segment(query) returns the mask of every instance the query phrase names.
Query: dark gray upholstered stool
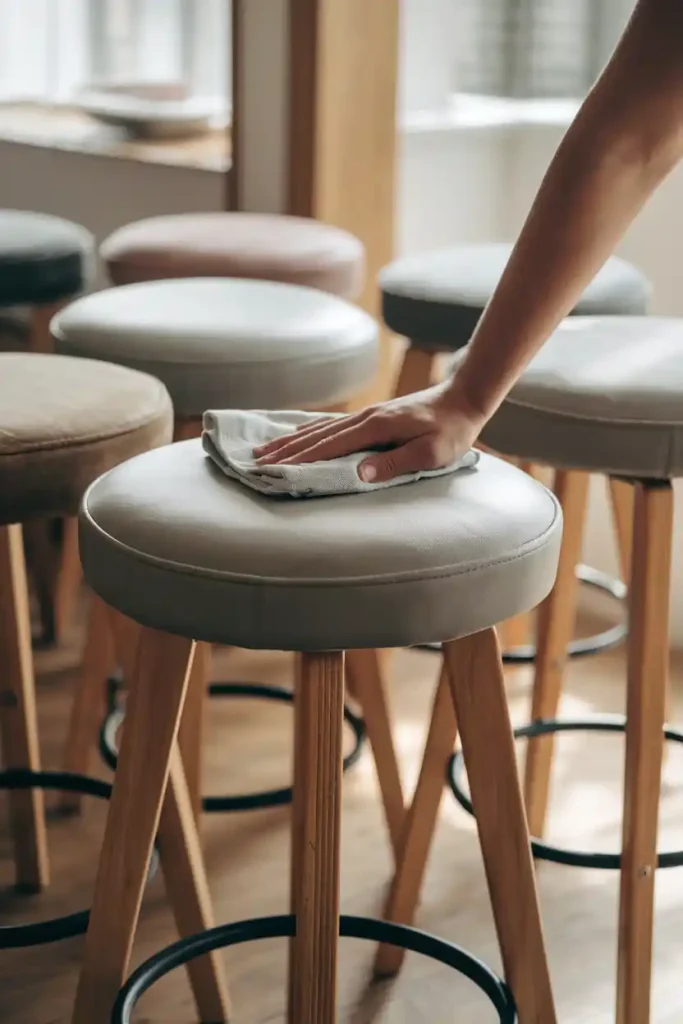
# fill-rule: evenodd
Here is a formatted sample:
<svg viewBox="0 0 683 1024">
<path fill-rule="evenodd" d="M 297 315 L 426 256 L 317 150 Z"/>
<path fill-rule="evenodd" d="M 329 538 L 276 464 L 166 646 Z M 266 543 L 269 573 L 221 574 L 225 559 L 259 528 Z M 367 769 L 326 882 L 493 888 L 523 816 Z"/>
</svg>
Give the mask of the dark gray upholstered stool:
<svg viewBox="0 0 683 1024">
<path fill-rule="evenodd" d="M 49 324 L 52 317 L 65 303 L 84 290 L 92 283 L 95 267 L 95 242 L 91 234 L 79 225 L 57 217 L 33 212 L 0 209 L 0 310 L 21 307 L 29 307 L 28 347 L 31 352 L 52 352 Z M 48 572 L 48 565 L 54 561 L 55 553 L 47 523 L 29 527 L 27 534 L 36 556 L 31 559 L 37 597 L 40 604 L 44 641 L 53 642 L 71 626 L 78 589 L 75 548 L 76 526 L 65 521 L 61 555 L 62 569 L 54 574 Z"/>
<path fill-rule="evenodd" d="M 102 244 L 101 255 L 113 283 L 117 285 L 172 278 L 197 277 L 226 277 L 268 280 L 312 287 L 348 299 L 357 299 L 363 288 L 365 273 L 364 246 L 356 237 L 341 229 L 310 218 L 236 212 L 206 212 L 157 217 L 133 223 L 118 230 Z"/>
<path fill-rule="evenodd" d="M 171 439 L 172 409 L 166 389 L 154 378 L 117 366 L 44 354 L 4 353 L 0 355 L 0 728 L 4 772 L 0 773 L 0 788 L 11 790 L 11 810 L 17 881 L 21 887 L 38 890 L 48 881 L 47 851 L 40 789 L 10 786 L 8 775 L 19 770 L 39 771 L 39 759 L 28 600 L 22 537 L 23 525 L 36 519 L 76 514 L 84 489 L 103 472 L 127 458 Z M 89 637 L 85 659 L 102 657 L 99 648 Z M 0 928 L 0 949 L 6 941 L 5 928 Z"/>
<path fill-rule="evenodd" d="M 341 812 L 341 742 L 345 650 L 408 646 L 424 641 L 444 642 L 445 721 L 452 722 L 456 703 L 506 976 L 523 1024 L 554 1024 L 556 1019 L 542 938 L 533 870 L 494 623 L 541 601 L 553 584 L 561 535 L 560 507 L 550 492 L 511 465 L 485 454 L 475 470 L 362 495 L 305 501 L 268 499 L 222 476 L 194 439 L 136 458 L 102 477 L 88 491 L 82 507 L 80 538 L 85 578 L 101 599 L 142 626 L 137 672 L 132 682 L 73 1023 L 107 1020 L 119 985 L 124 981 L 146 872 L 169 773 L 170 781 L 162 816 L 182 817 L 186 843 L 161 865 L 174 873 L 178 863 L 193 863 L 194 881 L 184 892 L 187 909 L 180 930 L 196 930 L 198 918 L 210 919 L 205 880 L 180 759 L 174 741 L 183 709 L 195 641 L 298 653 L 295 703 L 292 910 L 296 920 L 270 919 L 271 933 L 258 921 L 242 927 L 243 940 L 291 932 L 289 1024 L 333 1024 L 336 1018 L 336 965 L 339 924 L 339 836 Z M 195 989 L 202 1021 L 225 1020 L 228 1005 L 211 966 Z M 501 1021 L 511 1021 L 510 1007 L 498 1006 Z M 378 938 L 379 921 L 360 936 Z"/>
<path fill-rule="evenodd" d="M 537 355 L 482 434 L 484 442 L 505 454 L 555 469 L 555 491 L 567 515 L 556 584 L 539 611 L 538 653 L 532 704 L 532 725 L 517 732 L 530 739 L 525 770 L 525 796 L 531 836 L 542 837 L 548 800 L 554 732 L 570 729 L 626 732 L 623 836 L 620 855 L 570 852 L 536 842 L 535 855 L 562 863 L 622 871 L 619 929 L 617 1024 L 649 1024 L 654 882 L 656 868 L 683 865 L 683 852 L 657 854 L 657 834 L 669 653 L 669 608 L 673 507 L 672 480 L 683 476 L 683 320 L 629 317 L 567 319 Z M 629 591 L 627 716 L 557 721 L 567 646 L 575 618 L 575 568 L 580 556 L 581 536 L 575 525 L 581 522 L 587 499 L 589 473 L 616 477 L 635 494 Z M 393 906 L 397 920 L 410 920 L 428 846 L 430 793 L 422 792 L 405 843 L 419 848 L 418 864 L 394 885 Z M 438 757 L 438 723 L 432 723 L 436 737 L 424 761 Z M 683 733 L 667 730 L 667 739 L 683 742 Z M 453 782 L 462 799 L 457 773 Z"/>
<path fill-rule="evenodd" d="M 455 351 L 467 344 L 502 274 L 512 249 L 509 242 L 455 246 L 398 259 L 383 270 L 379 277 L 384 321 L 391 330 L 407 339 L 408 344 L 394 393 L 401 395 L 419 391 L 435 381 L 439 359 L 446 353 Z M 623 259 L 611 258 L 588 287 L 574 309 L 572 315 L 642 315 L 647 313 L 652 288 L 643 273 Z M 612 481 L 610 491 L 624 576 L 628 570 L 628 525 L 631 516 L 630 495 L 617 481 Z M 534 648 L 529 646 L 530 622 L 523 616 L 503 626 L 507 661 L 534 661 Z M 623 630 L 614 629 L 601 636 L 583 639 L 572 644 L 572 652 L 577 655 L 596 652 L 623 638 Z M 621 583 L 582 565 L 580 573 L 585 581 L 616 596 L 624 594 Z M 528 462 L 522 468 L 533 473 L 533 466 Z"/>
</svg>

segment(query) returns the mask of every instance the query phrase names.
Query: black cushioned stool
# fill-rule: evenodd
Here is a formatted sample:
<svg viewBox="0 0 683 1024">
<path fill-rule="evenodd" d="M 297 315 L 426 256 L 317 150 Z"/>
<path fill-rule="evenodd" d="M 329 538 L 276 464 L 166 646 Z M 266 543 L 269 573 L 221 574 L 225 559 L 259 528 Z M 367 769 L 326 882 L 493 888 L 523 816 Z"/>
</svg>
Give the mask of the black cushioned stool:
<svg viewBox="0 0 683 1024">
<path fill-rule="evenodd" d="M 73 1024 L 106 1020 L 127 969 L 139 902 L 169 770 L 176 790 L 182 789 L 182 769 L 175 745 L 195 641 L 297 652 L 292 840 L 292 917 L 244 923 L 173 948 L 142 969 L 123 993 L 113 1020 L 130 1020 L 131 1003 L 154 978 L 195 953 L 208 954 L 218 946 L 273 935 L 291 935 L 289 1024 L 333 1024 L 336 1016 L 336 967 L 339 915 L 342 720 L 345 650 L 403 647 L 422 642 L 443 642 L 449 691 L 457 707 L 509 992 L 462 952 L 436 940 L 370 920 L 341 918 L 342 934 L 395 942 L 460 966 L 486 990 L 505 1024 L 514 1020 L 513 998 L 522 1024 L 554 1024 L 555 1014 L 543 943 L 532 864 L 494 623 L 541 601 L 553 584 L 561 534 L 561 515 L 557 501 L 546 489 L 507 463 L 484 454 L 476 470 L 350 497 L 281 501 L 265 498 L 225 478 L 204 455 L 198 441 L 187 441 L 132 460 L 94 483 L 83 501 L 80 536 L 85 578 L 105 602 L 143 626 L 136 678 L 132 683 Z M 213 974 L 206 977 L 201 1020 L 224 1020 Z M 197 856 L 191 903 L 200 904 L 206 882 Z M 187 845 L 198 847 L 187 815 Z"/>
</svg>

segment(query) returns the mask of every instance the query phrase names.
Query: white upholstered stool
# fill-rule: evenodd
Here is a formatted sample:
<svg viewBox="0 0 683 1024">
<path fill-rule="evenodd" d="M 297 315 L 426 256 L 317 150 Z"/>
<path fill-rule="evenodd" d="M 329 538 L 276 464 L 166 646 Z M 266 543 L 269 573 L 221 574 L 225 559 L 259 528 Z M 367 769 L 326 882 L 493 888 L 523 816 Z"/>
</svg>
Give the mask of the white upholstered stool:
<svg viewBox="0 0 683 1024">
<path fill-rule="evenodd" d="M 80 538 L 86 580 L 102 600 L 143 626 L 136 676 L 131 688 L 73 1023 L 106 1020 L 127 969 L 142 888 L 159 816 L 182 816 L 186 845 L 162 866 L 171 871 L 192 861 L 195 875 L 181 929 L 196 930 L 198 919 L 211 923 L 205 883 L 176 740 L 195 641 L 299 652 L 295 697 L 292 918 L 275 918 L 236 927 L 242 939 L 291 934 L 289 1024 L 334 1024 L 339 904 L 339 836 L 341 809 L 341 740 L 345 649 L 409 646 L 424 641 L 444 641 L 444 679 L 457 707 L 505 971 L 522 1024 L 554 1024 L 555 1015 L 541 931 L 533 871 L 494 624 L 541 601 L 553 584 L 561 534 L 561 516 L 557 500 L 544 488 L 509 464 L 485 455 L 475 470 L 353 497 L 282 501 L 265 498 L 225 478 L 203 454 L 199 441 L 187 441 L 132 460 L 94 483 L 83 501 Z M 235 928 L 213 937 L 193 969 L 201 1020 L 224 1020 L 228 1006 L 213 961 L 200 979 L 208 951 L 235 939 Z M 342 933 L 416 945 L 415 932 L 382 930 L 381 922 L 342 918 Z M 143 967 L 143 984 L 125 992 L 113 1020 L 129 1020 L 131 1004 L 153 978 Z M 502 1021 L 512 1022 L 514 1010 L 489 977 L 488 990 Z M 450 696 L 441 709 L 444 720 L 455 720 Z"/>
<path fill-rule="evenodd" d="M 531 835 L 541 838 L 546 818 L 554 732 L 582 728 L 626 732 L 622 854 L 595 854 L 562 850 L 538 841 L 533 848 L 538 857 L 581 866 L 621 869 L 617 1015 L 617 1024 L 645 1024 L 649 1021 L 654 882 L 658 862 L 657 833 L 669 652 L 669 606 L 673 505 L 672 479 L 683 476 L 683 321 L 644 317 L 580 318 L 568 318 L 540 351 L 483 432 L 483 441 L 505 454 L 554 468 L 556 494 L 567 513 L 557 582 L 539 611 L 538 652 L 532 706 L 532 725 L 517 731 L 519 736 L 530 738 L 525 769 L 525 795 Z M 591 472 L 617 478 L 634 493 L 629 594 L 627 718 L 557 720 L 567 645 L 575 618 L 575 568 L 580 556 L 581 535 L 570 524 L 583 521 Z M 398 920 L 408 920 L 424 862 L 420 853 L 411 878 L 396 881 L 394 903 Z M 424 814 L 411 843 L 426 851 L 431 828 Z M 666 853 L 659 861 L 661 867 L 683 865 L 683 852 Z M 668 738 L 683 743 L 683 734 L 668 729 Z M 452 783 L 462 799 L 456 772 Z"/>
</svg>

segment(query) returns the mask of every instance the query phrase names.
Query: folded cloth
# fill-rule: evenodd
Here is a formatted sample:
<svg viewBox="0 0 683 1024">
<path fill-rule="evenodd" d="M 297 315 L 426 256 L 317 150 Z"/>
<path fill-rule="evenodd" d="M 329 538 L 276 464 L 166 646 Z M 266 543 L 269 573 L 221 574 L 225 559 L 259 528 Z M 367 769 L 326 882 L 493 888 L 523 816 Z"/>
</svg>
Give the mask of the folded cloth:
<svg viewBox="0 0 683 1024">
<path fill-rule="evenodd" d="M 278 412 L 220 410 L 204 412 L 202 441 L 205 452 L 226 475 L 263 494 L 274 496 L 288 496 L 297 498 L 368 492 L 474 467 L 479 459 L 479 453 L 471 449 L 460 459 L 441 469 L 407 474 L 386 482 L 365 483 L 358 475 L 359 464 L 371 453 L 366 451 L 331 460 L 304 464 L 258 465 L 253 454 L 254 448 L 321 418 L 320 414 L 288 411 Z"/>
</svg>

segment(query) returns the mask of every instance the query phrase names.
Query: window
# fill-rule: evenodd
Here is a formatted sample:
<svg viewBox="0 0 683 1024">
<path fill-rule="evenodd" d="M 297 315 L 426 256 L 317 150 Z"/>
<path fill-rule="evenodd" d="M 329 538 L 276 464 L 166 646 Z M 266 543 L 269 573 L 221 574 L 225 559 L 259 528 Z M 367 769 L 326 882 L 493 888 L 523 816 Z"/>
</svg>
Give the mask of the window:
<svg viewBox="0 0 683 1024">
<path fill-rule="evenodd" d="M 608 58 L 634 6 L 634 0 L 451 0 L 459 6 L 459 26 L 455 76 L 459 92 L 519 98 L 576 98 L 585 94 L 597 77 Z"/>
<path fill-rule="evenodd" d="M 229 0 L 0 0 L 0 100 L 31 99 L 53 102 L 68 102 L 88 83 L 105 80 L 182 82 L 193 96 L 210 96 L 227 103 L 229 84 L 230 21 Z"/>
</svg>

